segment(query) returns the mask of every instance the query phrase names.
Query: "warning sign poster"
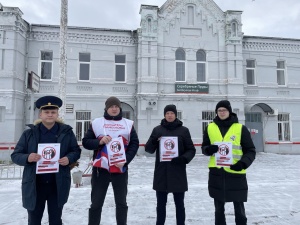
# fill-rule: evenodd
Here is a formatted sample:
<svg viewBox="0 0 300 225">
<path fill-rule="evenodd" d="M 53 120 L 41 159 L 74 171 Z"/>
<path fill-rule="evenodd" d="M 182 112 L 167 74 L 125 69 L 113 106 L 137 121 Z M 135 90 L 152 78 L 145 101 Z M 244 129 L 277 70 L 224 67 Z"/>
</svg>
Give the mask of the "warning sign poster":
<svg viewBox="0 0 300 225">
<path fill-rule="evenodd" d="M 59 172 L 59 164 L 58 162 L 60 154 L 60 143 L 45 143 L 41 144 L 38 144 L 38 155 L 39 153 L 41 155 L 41 159 L 37 162 L 36 170 L 36 174 L 52 173 L 56 173 Z"/>
<path fill-rule="evenodd" d="M 217 166 L 228 167 L 231 165 L 232 165 L 232 143 L 230 142 L 218 142 L 220 143 L 215 143 L 219 148 L 217 153 L 215 153 L 216 164 Z"/>
</svg>

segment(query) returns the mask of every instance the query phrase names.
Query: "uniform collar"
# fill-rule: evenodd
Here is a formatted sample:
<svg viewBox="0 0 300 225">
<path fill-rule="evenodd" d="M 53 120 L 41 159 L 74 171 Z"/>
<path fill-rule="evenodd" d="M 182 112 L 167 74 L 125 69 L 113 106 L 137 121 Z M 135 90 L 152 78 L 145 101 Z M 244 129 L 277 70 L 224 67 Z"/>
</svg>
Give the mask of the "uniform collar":
<svg viewBox="0 0 300 225">
<path fill-rule="evenodd" d="M 53 127 L 50 129 L 46 128 L 43 124 L 44 123 L 41 123 L 40 128 L 41 132 L 43 135 L 47 133 L 48 132 L 50 132 L 54 134 L 57 134 L 59 127 L 57 123 L 55 123 Z"/>
</svg>

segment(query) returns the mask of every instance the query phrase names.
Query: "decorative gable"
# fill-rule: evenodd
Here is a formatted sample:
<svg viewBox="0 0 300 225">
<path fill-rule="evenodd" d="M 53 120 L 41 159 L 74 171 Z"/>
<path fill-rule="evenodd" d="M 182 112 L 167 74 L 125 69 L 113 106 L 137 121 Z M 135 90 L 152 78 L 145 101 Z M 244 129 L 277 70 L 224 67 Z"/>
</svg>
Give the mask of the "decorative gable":
<svg viewBox="0 0 300 225">
<path fill-rule="evenodd" d="M 179 24 L 183 18 L 187 15 L 187 6 L 193 6 L 194 8 L 195 24 L 199 24 L 206 25 L 207 29 L 211 29 L 213 34 L 216 34 L 219 27 L 224 25 L 225 19 L 225 14 L 218 6 L 214 1 L 210 0 L 169 0 L 160 8 L 158 13 L 163 31 L 168 32 L 170 31 L 170 29 L 175 27 L 175 25 Z"/>
</svg>

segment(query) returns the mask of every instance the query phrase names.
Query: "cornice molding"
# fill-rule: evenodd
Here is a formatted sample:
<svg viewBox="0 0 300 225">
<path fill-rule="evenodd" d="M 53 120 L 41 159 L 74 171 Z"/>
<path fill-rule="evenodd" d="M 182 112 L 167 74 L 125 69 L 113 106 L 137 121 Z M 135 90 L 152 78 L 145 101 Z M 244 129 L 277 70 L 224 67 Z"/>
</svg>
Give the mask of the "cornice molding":
<svg viewBox="0 0 300 225">
<path fill-rule="evenodd" d="M 91 44 L 119 44 L 132 46 L 136 44 L 137 43 L 137 39 L 131 36 L 111 35 L 106 34 L 106 35 L 99 34 L 73 33 L 68 33 L 68 42 L 86 43 Z M 40 41 L 59 41 L 59 32 L 41 31 L 35 31 L 30 33 L 30 38 L 31 40 Z"/>
<path fill-rule="evenodd" d="M 291 52 L 300 53 L 300 44 L 281 43 L 277 43 L 261 42 L 252 42 L 246 41 L 248 42 L 243 42 L 243 50 L 247 50 L 266 51 L 285 52 Z"/>
</svg>

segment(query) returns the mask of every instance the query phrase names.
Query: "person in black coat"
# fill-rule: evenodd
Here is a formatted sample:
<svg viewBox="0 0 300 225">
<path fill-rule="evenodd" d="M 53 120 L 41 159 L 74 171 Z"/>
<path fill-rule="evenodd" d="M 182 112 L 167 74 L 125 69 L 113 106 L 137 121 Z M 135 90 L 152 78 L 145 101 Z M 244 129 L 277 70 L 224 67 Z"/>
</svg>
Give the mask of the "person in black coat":
<svg viewBox="0 0 300 225">
<path fill-rule="evenodd" d="M 247 219 L 244 206 L 244 202 L 247 202 L 248 188 L 246 176 L 246 170 L 252 163 L 255 159 L 256 153 L 255 148 L 249 130 L 245 126 L 238 123 L 238 119 L 236 114 L 232 112 L 230 102 L 226 100 L 221 100 L 216 106 L 215 111 L 217 115 L 214 119 L 212 123 L 207 126 L 203 135 L 202 152 L 203 154 L 211 157 L 209 165 L 209 178 L 208 185 L 209 195 L 214 198 L 215 212 L 215 225 L 226 225 L 226 221 L 224 212 L 225 210 L 225 202 L 233 202 L 235 214 L 235 221 L 237 225 L 247 225 Z M 216 137 L 220 137 L 218 142 L 225 142 L 239 140 L 238 147 L 232 147 L 236 148 L 235 153 L 237 154 L 234 159 L 234 163 L 230 167 L 216 167 L 214 154 L 219 150 L 218 145 L 212 143 L 212 139 L 216 140 Z M 212 130 L 212 126 L 217 129 Z M 238 127 L 235 129 L 232 127 Z"/>
<path fill-rule="evenodd" d="M 17 164 L 24 167 L 22 182 L 22 193 L 23 207 L 27 209 L 28 213 L 28 225 L 34 225 L 41 224 L 46 201 L 48 207 L 49 225 L 61 225 L 62 221 L 61 217 L 64 204 L 67 202 L 71 184 L 70 166 L 75 163 L 80 157 L 81 151 L 71 127 L 58 120 L 58 109 L 62 104 L 62 100 L 54 96 L 45 96 L 37 100 L 36 106 L 40 111 L 40 120 L 35 121 L 35 125 L 32 124 L 28 125 L 30 129 L 25 130 L 19 140 L 11 156 L 12 161 Z M 46 159 L 53 158 L 54 154 L 43 155 L 38 154 L 38 143 L 60 143 L 59 171 L 55 173 L 36 174 L 36 170 L 37 162 L 43 157 Z"/>
<path fill-rule="evenodd" d="M 165 223 L 166 215 L 166 206 L 168 193 L 173 193 L 174 200 L 176 208 L 176 217 L 177 225 L 185 225 L 185 218 L 184 195 L 188 188 L 186 169 L 186 165 L 193 159 L 196 151 L 188 128 L 184 127 L 182 122 L 177 118 L 177 111 L 175 105 L 167 105 L 164 109 L 164 119 L 162 119 L 161 124 L 154 128 L 145 146 L 145 151 L 152 154 L 156 151 L 156 157 L 154 173 L 153 188 L 156 192 L 157 202 L 157 218 L 156 225 L 162 225 Z M 177 137 L 178 143 L 178 157 L 172 158 L 171 161 L 160 161 L 160 155 L 159 146 L 161 137 Z"/>
</svg>

